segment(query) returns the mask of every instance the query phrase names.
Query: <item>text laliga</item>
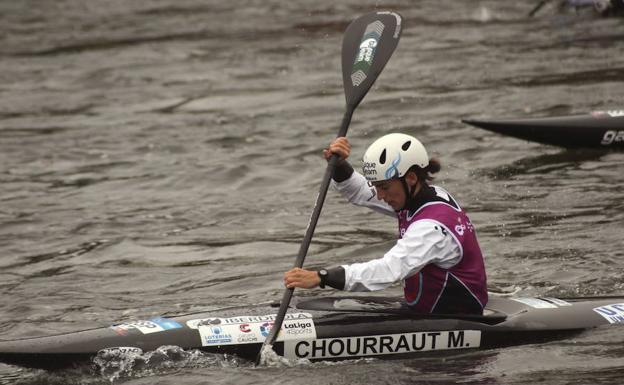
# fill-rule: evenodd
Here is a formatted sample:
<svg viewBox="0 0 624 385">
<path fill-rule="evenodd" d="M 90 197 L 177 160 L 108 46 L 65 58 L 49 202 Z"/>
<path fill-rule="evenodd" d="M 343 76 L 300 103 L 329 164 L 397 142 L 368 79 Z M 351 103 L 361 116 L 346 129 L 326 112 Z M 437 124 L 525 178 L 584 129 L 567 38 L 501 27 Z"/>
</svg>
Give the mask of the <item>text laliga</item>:
<svg viewBox="0 0 624 385">
<path fill-rule="evenodd" d="M 312 327 L 312 323 L 310 322 L 296 322 L 294 323 L 286 323 L 282 326 L 286 329 L 299 328 L 310 328 Z"/>
<path fill-rule="evenodd" d="M 295 347 L 294 352 L 297 358 L 317 358 L 351 356 L 364 356 L 400 353 L 405 353 L 429 350 L 467 348 L 471 346 L 464 338 L 464 331 L 429 332 L 395 335 L 360 337 L 354 337 L 334 339 L 326 339 L 298 342 Z M 447 338 L 444 344 L 444 337 Z"/>
</svg>

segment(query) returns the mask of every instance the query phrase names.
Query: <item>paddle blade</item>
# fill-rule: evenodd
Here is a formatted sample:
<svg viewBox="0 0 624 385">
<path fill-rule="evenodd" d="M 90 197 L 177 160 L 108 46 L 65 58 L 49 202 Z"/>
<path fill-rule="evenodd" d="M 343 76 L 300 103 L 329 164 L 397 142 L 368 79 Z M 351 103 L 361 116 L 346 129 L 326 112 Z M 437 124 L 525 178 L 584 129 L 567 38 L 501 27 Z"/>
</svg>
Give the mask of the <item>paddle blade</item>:
<svg viewBox="0 0 624 385">
<path fill-rule="evenodd" d="M 359 104 L 381 72 L 397 46 L 402 30 L 402 18 L 398 13 L 377 11 L 361 16 L 352 22 L 348 27 L 344 35 L 342 51 L 342 61 L 343 81 L 347 106 L 353 110 Z"/>
</svg>

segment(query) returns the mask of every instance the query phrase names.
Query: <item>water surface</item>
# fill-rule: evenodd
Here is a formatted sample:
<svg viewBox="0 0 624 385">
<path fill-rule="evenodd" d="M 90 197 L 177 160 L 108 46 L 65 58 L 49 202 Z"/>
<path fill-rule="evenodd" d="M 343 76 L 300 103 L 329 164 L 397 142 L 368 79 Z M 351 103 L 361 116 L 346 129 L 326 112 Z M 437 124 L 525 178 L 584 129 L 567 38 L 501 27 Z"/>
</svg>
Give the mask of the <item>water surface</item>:
<svg viewBox="0 0 624 385">
<path fill-rule="evenodd" d="M 493 292 L 551 296 L 618 294 L 624 293 L 622 237 L 624 221 L 624 153 L 565 150 L 492 134 L 460 123 L 461 118 L 549 116 L 622 108 L 624 60 L 621 19 L 597 19 L 585 14 L 556 15 L 547 8 L 535 18 L 524 17 L 533 5 L 514 1 L 350 1 L 185 1 L 155 0 L 139 2 L 62 0 L 2 2 L 0 8 L 0 338 L 9 339 L 77 330 L 128 319 L 277 300 L 282 294 L 281 273 L 293 265 L 325 167 L 319 152 L 336 134 L 343 112 L 340 55 L 342 33 L 352 18 L 378 7 L 396 10 L 404 16 L 405 33 L 391 61 L 356 112 L 349 131 L 356 168 L 366 145 L 387 132 L 400 131 L 419 137 L 444 166 L 436 182 L 450 190 L 471 215 L 487 260 L 490 287 Z M 259 368 L 231 357 L 183 355 L 116 380 L 127 384 L 338 384 L 477 383 L 620 384 L 624 367 L 622 330 L 613 328 L 585 333 L 572 340 L 436 358 L 385 361 L 363 360 L 334 364 L 299 364 L 286 368 Z M 345 204 L 337 194 L 329 193 L 305 266 L 317 267 L 377 258 L 394 243 L 396 221 Z M 108 383 L 112 373 L 71 372 L 51 375 L 0 364 L 0 383 L 45 384 Z M 302 296 L 323 296 L 327 291 L 299 292 Z M 400 294 L 398 285 L 384 294 Z"/>
</svg>

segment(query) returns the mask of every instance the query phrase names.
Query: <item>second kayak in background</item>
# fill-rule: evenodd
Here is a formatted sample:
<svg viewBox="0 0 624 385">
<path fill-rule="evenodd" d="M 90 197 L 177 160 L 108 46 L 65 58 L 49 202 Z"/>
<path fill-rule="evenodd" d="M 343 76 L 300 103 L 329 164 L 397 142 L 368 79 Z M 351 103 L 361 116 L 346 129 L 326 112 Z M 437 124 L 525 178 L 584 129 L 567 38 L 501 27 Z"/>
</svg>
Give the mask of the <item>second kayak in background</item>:
<svg viewBox="0 0 624 385">
<path fill-rule="evenodd" d="M 462 122 L 487 130 L 501 134 L 536 142 L 569 148 L 595 148 L 624 149 L 624 110 L 614 110 L 610 111 L 597 111 L 587 114 L 566 116 L 535 118 L 486 120 L 468 119 L 462 119 Z"/>
</svg>

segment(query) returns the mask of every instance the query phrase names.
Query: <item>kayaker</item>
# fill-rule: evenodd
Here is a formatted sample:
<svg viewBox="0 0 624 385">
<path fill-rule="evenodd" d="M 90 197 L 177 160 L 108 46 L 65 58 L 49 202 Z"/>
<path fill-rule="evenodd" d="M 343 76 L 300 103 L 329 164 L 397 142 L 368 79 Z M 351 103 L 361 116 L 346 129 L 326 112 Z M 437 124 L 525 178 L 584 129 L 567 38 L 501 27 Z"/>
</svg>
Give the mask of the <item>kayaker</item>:
<svg viewBox="0 0 624 385">
<path fill-rule="evenodd" d="M 364 262 L 324 269 L 317 271 L 296 268 L 284 273 L 284 283 L 288 288 L 311 288 L 328 286 L 345 291 L 372 291 L 384 289 L 397 282 L 402 280 L 406 302 L 414 309 L 420 312 L 481 314 L 488 299 L 484 262 L 473 226 L 464 212 L 450 194 L 440 187 L 430 185 L 434 175 L 441 169 L 440 163 L 435 159 L 430 159 L 423 144 L 411 135 L 393 133 L 379 138 L 366 151 L 363 158 L 363 174 L 358 173 L 347 161 L 351 147 L 347 139 L 343 137 L 335 139 L 323 153 L 328 160 L 334 152 L 341 157 L 332 178 L 332 184 L 350 203 L 399 218 L 399 240 L 383 257 Z"/>
</svg>

